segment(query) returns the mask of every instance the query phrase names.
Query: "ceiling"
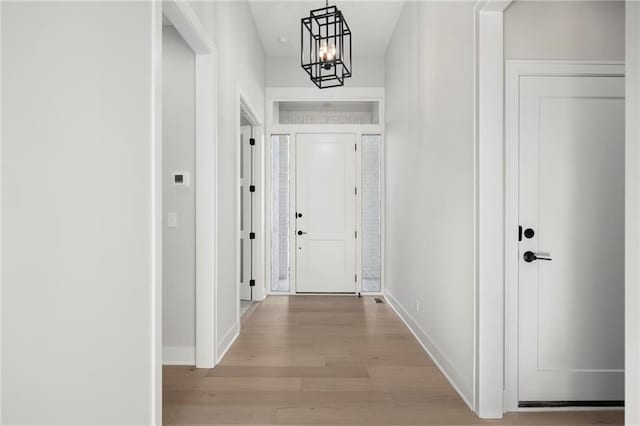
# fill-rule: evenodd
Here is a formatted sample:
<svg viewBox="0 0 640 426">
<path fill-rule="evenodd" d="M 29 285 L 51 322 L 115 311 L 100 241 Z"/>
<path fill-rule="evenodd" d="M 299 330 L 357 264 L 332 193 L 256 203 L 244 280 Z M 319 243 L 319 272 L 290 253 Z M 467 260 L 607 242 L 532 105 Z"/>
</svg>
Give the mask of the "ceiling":
<svg viewBox="0 0 640 426">
<path fill-rule="evenodd" d="M 300 19 L 309 15 L 309 10 L 324 7 L 325 1 L 300 0 L 296 1 L 274 1 L 250 0 L 249 3 L 267 56 L 291 56 L 300 54 Z M 403 6 L 404 1 L 362 1 L 330 1 L 329 5 L 336 5 L 342 12 L 352 32 L 352 49 L 354 55 L 383 55 Z M 279 39 L 287 39 L 283 44 Z"/>
</svg>

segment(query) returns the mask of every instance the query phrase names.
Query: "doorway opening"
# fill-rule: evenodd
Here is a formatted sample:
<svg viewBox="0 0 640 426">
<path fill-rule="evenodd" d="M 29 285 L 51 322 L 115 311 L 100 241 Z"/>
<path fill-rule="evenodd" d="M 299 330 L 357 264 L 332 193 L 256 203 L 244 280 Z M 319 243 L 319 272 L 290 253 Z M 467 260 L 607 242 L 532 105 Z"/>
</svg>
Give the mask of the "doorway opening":
<svg viewBox="0 0 640 426">
<path fill-rule="evenodd" d="M 584 407 L 623 406 L 624 388 L 624 66 L 620 64 L 574 63 L 551 61 L 506 61 L 506 191 L 505 300 L 506 410 L 515 410 L 534 407 Z"/>
<path fill-rule="evenodd" d="M 271 280 L 270 289 L 273 294 L 294 293 L 332 293 L 341 294 L 378 293 L 382 291 L 383 182 L 382 139 L 381 134 L 295 133 L 295 148 L 291 144 L 292 136 L 288 134 L 271 134 Z M 309 283 L 310 277 L 315 277 L 316 283 Z"/>
<path fill-rule="evenodd" d="M 166 16 L 163 21 L 162 37 L 163 45 L 162 77 L 163 81 L 163 120 L 162 124 L 163 180 L 163 258 L 162 266 L 163 286 L 163 363 L 168 364 L 180 364 L 195 365 L 196 326 L 195 241 L 195 190 L 193 179 L 195 168 L 195 54 Z"/>
<path fill-rule="evenodd" d="M 348 96 L 338 99 L 310 100 L 318 95 L 298 89 L 274 89 L 268 91 L 267 111 L 269 187 L 267 263 L 269 283 L 267 287 L 269 294 L 344 294 L 349 295 L 382 294 L 384 285 L 384 146 L 383 91 L 371 88 L 345 91 L 354 93 L 353 99 Z"/>
<path fill-rule="evenodd" d="M 259 274 L 259 242 L 263 238 L 258 239 L 261 205 L 258 189 L 260 185 L 261 156 L 258 121 L 248 106 L 241 99 L 239 115 L 239 187 L 239 215 L 238 219 L 239 227 L 239 279 L 238 286 L 240 309 L 240 318 L 246 313 L 256 299 L 256 284 Z"/>
<path fill-rule="evenodd" d="M 217 214 L 216 203 L 216 77 L 215 64 L 216 48 L 191 11 L 176 1 L 165 1 L 155 23 L 157 31 L 157 58 L 163 58 L 157 65 L 162 71 L 161 87 L 156 88 L 156 109 L 158 113 L 156 122 L 157 150 L 154 160 L 156 189 L 155 200 L 164 200 L 161 205 L 156 203 L 156 258 L 158 283 L 162 283 L 162 301 L 158 299 L 156 312 L 158 324 L 162 320 L 162 346 L 157 347 L 157 365 L 194 365 L 198 368 L 213 368 L 218 360 L 216 340 L 216 260 L 217 256 L 216 233 Z"/>
</svg>

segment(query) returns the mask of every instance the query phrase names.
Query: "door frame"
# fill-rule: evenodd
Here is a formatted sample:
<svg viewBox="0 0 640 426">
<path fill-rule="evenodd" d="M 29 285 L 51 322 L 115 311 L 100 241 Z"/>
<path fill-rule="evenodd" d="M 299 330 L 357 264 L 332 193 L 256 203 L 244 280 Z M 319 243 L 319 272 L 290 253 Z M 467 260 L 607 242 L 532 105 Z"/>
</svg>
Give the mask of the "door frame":
<svg viewBox="0 0 640 426">
<path fill-rule="evenodd" d="M 505 106 L 504 89 L 504 12 L 513 0 L 476 0 L 474 8 L 474 71 L 475 119 L 474 163 L 475 167 L 474 180 L 475 197 L 474 214 L 475 259 L 474 272 L 475 282 L 474 385 L 473 410 L 480 418 L 495 419 L 502 418 L 504 413 L 511 410 L 506 408 L 505 376 L 505 319 L 504 315 L 505 279 L 505 195 L 504 110 Z M 634 36 L 640 14 L 640 8 L 628 2 L 626 8 L 626 52 L 628 61 L 636 60 L 638 44 Z M 626 181 L 627 215 L 626 233 L 631 230 L 636 222 L 630 215 L 637 199 L 631 189 L 635 182 L 630 177 L 634 173 L 628 169 Z M 635 289 L 637 275 L 627 262 L 627 297 Z M 637 354 L 637 341 L 630 341 L 627 331 L 627 366 L 635 367 L 637 363 L 629 362 L 629 354 Z M 627 153 L 636 148 L 637 142 L 628 138 L 633 132 L 633 124 L 627 119 Z M 633 86 L 627 85 L 626 107 L 635 106 L 637 102 Z M 637 251 L 632 241 L 627 241 L 627 260 Z M 637 319 L 627 308 L 627 327 Z M 627 390 L 636 391 L 636 387 L 627 379 Z M 637 166 L 635 159 L 627 159 L 627 166 Z M 634 300 L 626 300 L 627 307 L 638 303 Z M 627 403 L 627 414 L 631 404 Z M 633 414 L 639 412 L 634 407 Z"/>
<path fill-rule="evenodd" d="M 474 232 L 474 306 L 475 310 L 473 410 L 482 418 L 502 418 L 504 413 L 504 253 L 504 88 L 504 12 L 513 0 L 477 0 L 474 9 L 474 65 L 475 69 L 474 90 L 475 99 L 474 124 Z"/>
<path fill-rule="evenodd" d="M 356 135 L 356 144 L 360 146 L 363 135 L 380 135 L 381 141 L 381 291 L 363 293 L 367 295 L 382 295 L 385 287 L 386 231 L 386 172 L 385 115 L 385 92 L 383 87 L 342 87 L 340 91 L 320 91 L 316 88 L 288 87 L 268 87 L 266 91 L 265 152 L 265 171 L 265 194 L 271 194 L 271 164 L 270 157 L 272 152 L 271 135 L 289 135 L 290 181 L 289 196 L 290 218 L 294 218 L 296 189 L 295 174 L 295 142 L 297 133 L 350 133 Z M 379 103 L 379 124 L 365 125 L 332 124 L 328 125 L 306 125 L 302 124 L 286 125 L 277 123 L 276 103 L 282 101 L 320 101 L 320 100 L 343 101 L 374 101 Z M 266 290 L 266 295 L 296 295 L 295 271 L 295 222 L 290 220 L 289 234 L 290 256 L 290 292 L 271 291 L 271 232 L 272 232 L 270 195 L 269 202 L 265 209 L 265 231 L 266 243 L 264 247 Z M 361 235 L 361 191 L 359 191 L 356 203 L 357 226 L 358 235 Z M 361 278 L 361 245 L 356 244 L 356 271 Z M 361 155 L 356 155 L 356 179 L 359 186 L 361 181 Z M 356 295 L 361 292 L 362 279 L 359 279 L 356 286 Z M 359 147 L 358 152 L 362 152 Z"/>
<path fill-rule="evenodd" d="M 518 291 L 519 278 L 518 273 L 519 258 L 518 253 L 519 183 L 519 78 L 525 76 L 575 76 L 624 77 L 625 73 L 624 63 L 612 61 L 540 61 L 506 60 L 505 101 L 505 248 L 505 411 L 522 411 L 518 406 L 518 320 L 519 316 Z"/>
<path fill-rule="evenodd" d="M 161 7 L 156 8 L 154 19 L 154 65 L 156 69 L 154 96 L 153 187 L 153 240 L 154 263 L 152 267 L 155 279 L 155 337 L 157 368 L 161 384 L 162 346 L 162 238 L 163 233 L 162 192 L 162 104 L 161 87 L 162 29 L 162 19 L 163 13 L 195 54 L 195 183 L 195 223 L 196 229 L 195 252 L 196 297 L 195 304 L 195 363 L 197 368 L 212 368 L 219 362 L 216 348 L 217 298 L 217 201 L 217 77 L 217 48 L 191 8 L 185 0 L 170 0 L 160 3 Z"/>
<path fill-rule="evenodd" d="M 240 301 L 241 254 L 240 245 L 241 232 L 240 228 L 241 202 L 240 187 L 241 179 L 240 175 L 241 149 L 241 109 L 245 112 L 252 122 L 252 131 L 256 142 L 254 164 L 254 173 L 256 189 L 255 220 L 255 231 L 256 235 L 254 249 L 254 277 L 256 281 L 252 301 L 264 301 L 266 284 L 264 277 L 265 264 L 264 259 L 264 234 L 265 230 L 264 221 L 264 196 L 265 192 L 262 188 L 264 180 L 264 142 L 263 121 L 249 101 L 243 90 L 238 86 L 236 95 L 235 146 L 235 159 L 236 173 L 234 188 L 235 193 L 236 245 L 236 272 L 235 276 L 237 312 L 236 319 L 239 328 L 241 326 Z"/>
<path fill-rule="evenodd" d="M 626 226 L 625 261 L 626 267 L 625 282 L 625 344 L 626 348 L 625 359 L 625 395 L 627 400 L 625 404 L 625 420 L 628 425 L 640 424 L 640 383 L 637 379 L 640 368 L 640 313 L 640 266 L 637 261 L 640 256 L 640 121 L 640 2 L 626 2 L 625 8 L 626 54 L 625 101 L 626 127 L 625 166 Z"/>
</svg>

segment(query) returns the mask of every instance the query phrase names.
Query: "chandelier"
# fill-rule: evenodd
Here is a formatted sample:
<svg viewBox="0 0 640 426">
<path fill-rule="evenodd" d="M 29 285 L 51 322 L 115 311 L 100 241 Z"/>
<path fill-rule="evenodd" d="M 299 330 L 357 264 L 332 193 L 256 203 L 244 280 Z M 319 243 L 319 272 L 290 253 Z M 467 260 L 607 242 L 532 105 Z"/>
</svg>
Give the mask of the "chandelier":
<svg viewBox="0 0 640 426">
<path fill-rule="evenodd" d="M 324 8 L 311 10 L 309 16 L 301 19 L 301 66 L 308 74 L 312 82 L 320 89 L 332 87 L 343 86 L 345 79 L 351 77 L 352 73 L 351 42 L 351 31 L 341 11 L 335 6 L 329 6 L 327 0 Z"/>
</svg>

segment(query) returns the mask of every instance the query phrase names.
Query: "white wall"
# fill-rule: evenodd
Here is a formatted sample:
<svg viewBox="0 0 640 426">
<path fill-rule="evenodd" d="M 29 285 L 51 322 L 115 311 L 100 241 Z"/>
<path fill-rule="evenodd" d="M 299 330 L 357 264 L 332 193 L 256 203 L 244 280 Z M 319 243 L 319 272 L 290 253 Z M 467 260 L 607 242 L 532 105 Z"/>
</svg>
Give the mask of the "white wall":
<svg viewBox="0 0 640 426">
<path fill-rule="evenodd" d="M 504 17 L 505 59 L 553 59 L 586 60 L 624 60 L 625 54 L 624 42 L 625 36 L 624 22 L 625 18 L 625 1 L 521 1 L 517 0 L 505 10 Z"/>
<path fill-rule="evenodd" d="M 387 255 L 386 288 L 390 301 L 400 312 L 466 400 L 472 402 L 474 365 L 474 143 L 473 2 L 407 2 L 386 52 L 386 65 L 387 229 Z"/>
<path fill-rule="evenodd" d="M 195 187 L 193 180 L 195 172 L 195 54 L 173 26 L 163 26 L 163 65 L 162 69 L 163 91 L 163 281 L 163 362 L 169 364 L 195 364 Z M 192 182 L 188 187 L 174 185 L 172 177 L 173 172 L 188 172 Z M 173 228 L 168 227 L 168 216 L 170 212 L 177 213 L 177 227 Z"/>
<path fill-rule="evenodd" d="M 299 56 L 273 56 L 267 58 L 266 81 L 267 87 L 315 87 L 315 85 L 311 82 L 307 73 L 301 68 Z M 353 77 L 345 80 L 345 87 L 383 87 L 385 83 L 385 63 L 382 57 L 354 55 L 352 67 Z"/>
<path fill-rule="evenodd" d="M 2 2 L 2 12 L 2 384 L 2 424 L 101 424 L 140 425 L 152 422 L 152 367 L 152 290 L 151 151 L 152 3 L 96 2 Z"/>
<path fill-rule="evenodd" d="M 626 344 L 625 369 L 625 421 L 627 425 L 640 425 L 640 233 L 640 3 L 631 1 L 626 3 L 626 233 L 626 291 L 625 295 L 626 327 L 625 340 Z"/>
<path fill-rule="evenodd" d="M 218 240 L 218 339 L 219 353 L 223 353 L 239 330 L 238 317 L 238 283 L 236 273 L 239 243 L 236 233 L 239 225 L 237 221 L 238 209 L 236 202 L 238 195 L 236 181 L 239 172 L 236 158 L 238 146 L 239 104 L 239 96 L 241 92 L 260 120 L 265 114 L 265 54 L 253 20 L 253 16 L 246 1 L 240 2 L 215 2 L 215 38 L 218 49 L 218 170 L 219 185 L 218 200 L 219 211 L 218 226 L 219 233 Z M 257 281 L 256 285 L 264 286 L 264 277 L 261 282 Z M 257 143 L 263 143 L 259 135 L 256 137 Z"/>
</svg>

